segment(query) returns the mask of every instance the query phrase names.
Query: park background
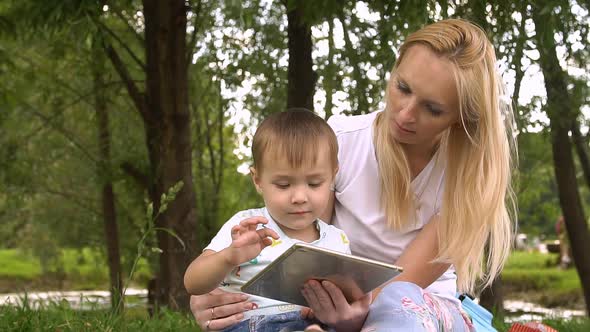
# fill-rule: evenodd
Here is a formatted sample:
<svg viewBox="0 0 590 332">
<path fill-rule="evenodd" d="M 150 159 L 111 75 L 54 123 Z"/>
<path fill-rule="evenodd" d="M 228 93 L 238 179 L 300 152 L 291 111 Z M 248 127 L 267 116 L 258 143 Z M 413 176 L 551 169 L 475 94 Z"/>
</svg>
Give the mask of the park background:
<svg viewBox="0 0 590 332">
<path fill-rule="evenodd" d="M 291 107 L 308 107 L 327 119 L 331 114 L 361 114 L 382 109 L 385 84 L 399 47 L 407 34 L 430 22 L 449 17 L 468 18 L 486 30 L 496 49 L 500 70 L 508 86 L 505 98 L 515 107 L 519 155 L 514 187 L 518 203 L 519 232 L 528 235 L 492 288 L 475 295 L 496 314 L 495 326 L 504 331 L 511 322 L 544 319 L 563 330 L 589 330 L 590 282 L 590 238 L 587 219 L 590 203 L 589 129 L 589 3 L 580 1 L 558 0 L 534 1 L 417 1 L 169 0 L 71 0 L 2 0 L 0 8 L 0 236 L 0 326 L 10 331 L 69 330 L 194 330 L 198 328 L 186 312 L 189 302 L 182 283 L 183 271 L 225 221 L 238 210 L 263 204 L 245 173 L 250 160 L 249 145 L 256 124 L 267 115 Z M 544 251 L 555 247 L 555 221 L 564 214 L 573 262 L 568 269 L 558 267 L 558 254 Z M 100 293 L 62 294 L 40 306 L 35 296 L 47 291 L 83 291 L 104 290 Z M 147 287 L 155 312 L 152 318 L 146 312 Z M 123 288 L 135 294 L 120 300 Z M 95 304 L 81 305 L 80 299 L 92 300 Z"/>
</svg>

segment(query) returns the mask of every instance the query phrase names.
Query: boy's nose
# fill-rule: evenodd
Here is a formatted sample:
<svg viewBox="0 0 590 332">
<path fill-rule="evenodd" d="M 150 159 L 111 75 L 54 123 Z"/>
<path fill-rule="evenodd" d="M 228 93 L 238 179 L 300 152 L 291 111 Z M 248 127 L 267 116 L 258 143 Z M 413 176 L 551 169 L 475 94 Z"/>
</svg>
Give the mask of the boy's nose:
<svg viewBox="0 0 590 332">
<path fill-rule="evenodd" d="M 305 190 L 301 189 L 295 189 L 292 195 L 291 200 L 293 204 L 298 204 L 305 203 L 307 200 L 307 194 Z"/>
</svg>

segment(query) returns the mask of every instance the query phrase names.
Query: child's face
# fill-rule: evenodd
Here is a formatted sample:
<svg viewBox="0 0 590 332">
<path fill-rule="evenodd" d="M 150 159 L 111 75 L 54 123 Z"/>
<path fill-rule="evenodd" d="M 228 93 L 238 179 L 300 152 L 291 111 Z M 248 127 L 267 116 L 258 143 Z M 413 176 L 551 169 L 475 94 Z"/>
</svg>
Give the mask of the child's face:
<svg viewBox="0 0 590 332">
<path fill-rule="evenodd" d="M 276 222 L 283 226 L 285 232 L 291 236 L 297 232 L 307 230 L 311 227 L 316 227 L 312 224 L 326 209 L 329 198 L 334 193 L 330 190 L 336 170 L 331 163 L 327 145 L 318 150 L 316 162 L 314 166 L 306 165 L 296 169 L 289 165 L 287 158 L 272 158 L 265 155 L 263 159 L 263 168 L 260 173 L 252 169 L 253 180 L 257 189 L 262 195 L 269 212 Z"/>
</svg>

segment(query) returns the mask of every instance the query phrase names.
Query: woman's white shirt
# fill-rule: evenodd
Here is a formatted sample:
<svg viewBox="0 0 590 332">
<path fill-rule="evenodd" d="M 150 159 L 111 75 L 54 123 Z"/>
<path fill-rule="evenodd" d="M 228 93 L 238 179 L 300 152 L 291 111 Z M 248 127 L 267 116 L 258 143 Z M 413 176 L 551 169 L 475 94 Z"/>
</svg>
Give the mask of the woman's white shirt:
<svg viewBox="0 0 590 332">
<path fill-rule="evenodd" d="M 338 157 L 339 167 L 335 182 L 335 210 L 333 218 L 333 224 L 347 233 L 351 243 L 352 254 L 391 263 L 395 262 L 409 243 L 413 240 L 423 226 L 429 222 L 433 216 L 439 213 L 443 194 L 445 162 L 443 156 L 437 152 L 426 166 L 411 184 L 417 199 L 416 219 L 413 226 L 403 231 L 394 231 L 388 227 L 384 212 L 380 204 L 381 193 L 373 135 L 375 119 L 378 112 L 357 116 L 332 116 L 327 123 L 332 127 L 338 139 L 339 149 Z M 453 266 L 426 289 L 440 296 L 454 299 L 456 292 L 456 277 Z"/>
</svg>

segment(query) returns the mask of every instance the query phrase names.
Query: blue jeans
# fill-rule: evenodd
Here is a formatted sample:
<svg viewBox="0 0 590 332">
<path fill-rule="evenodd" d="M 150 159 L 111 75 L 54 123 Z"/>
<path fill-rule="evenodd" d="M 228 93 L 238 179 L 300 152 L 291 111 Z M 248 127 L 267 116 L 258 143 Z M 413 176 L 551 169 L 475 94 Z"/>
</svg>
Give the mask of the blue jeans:
<svg viewBox="0 0 590 332">
<path fill-rule="evenodd" d="M 235 325 L 224 329 L 223 332 L 279 332 L 302 331 L 308 326 L 317 322 L 301 318 L 299 310 L 272 315 L 266 315 L 254 316 Z"/>
</svg>

